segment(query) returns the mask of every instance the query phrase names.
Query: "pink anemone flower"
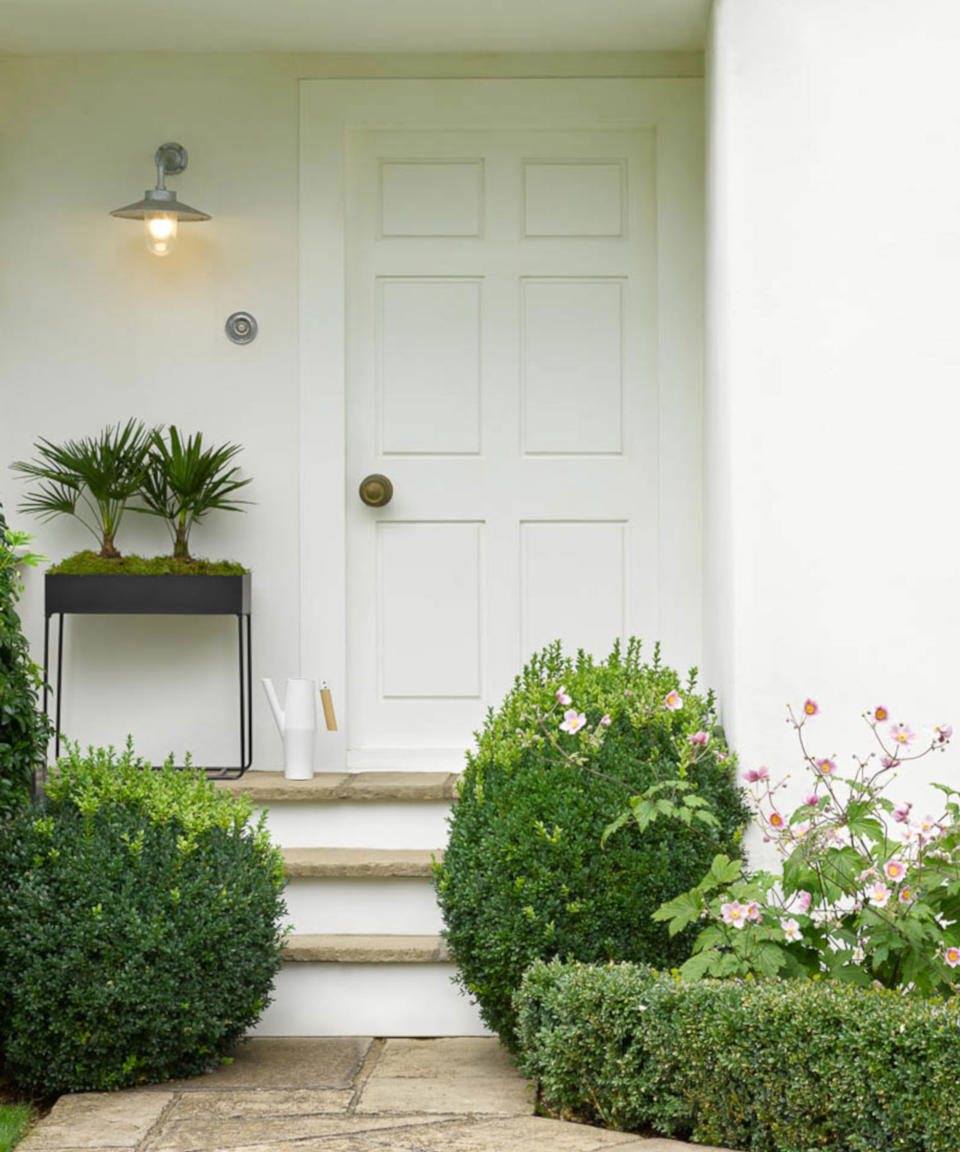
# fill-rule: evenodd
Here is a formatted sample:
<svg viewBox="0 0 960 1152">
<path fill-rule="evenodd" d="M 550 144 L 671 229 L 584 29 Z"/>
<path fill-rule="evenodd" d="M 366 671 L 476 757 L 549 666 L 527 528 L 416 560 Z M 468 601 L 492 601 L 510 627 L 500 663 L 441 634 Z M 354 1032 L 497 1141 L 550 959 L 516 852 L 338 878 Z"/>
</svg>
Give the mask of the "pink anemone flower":
<svg viewBox="0 0 960 1152">
<path fill-rule="evenodd" d="M 738 901 L 732 901 L 721 905 L 721 915 L 724 923 L 729 924 L 738 929 L 742 929 L 746 921 L 748 913 L 748 906 L 740 904 Z"/>
<path fill-rule="evenodd" d="M 573 734 L 580 730 L 586 723 L 586 718 L 584 713 L 577 713 L 575 709 L 569 709 L 564 714 L 564 719 L 560 726 L 560 730 Z"/>
</svg>

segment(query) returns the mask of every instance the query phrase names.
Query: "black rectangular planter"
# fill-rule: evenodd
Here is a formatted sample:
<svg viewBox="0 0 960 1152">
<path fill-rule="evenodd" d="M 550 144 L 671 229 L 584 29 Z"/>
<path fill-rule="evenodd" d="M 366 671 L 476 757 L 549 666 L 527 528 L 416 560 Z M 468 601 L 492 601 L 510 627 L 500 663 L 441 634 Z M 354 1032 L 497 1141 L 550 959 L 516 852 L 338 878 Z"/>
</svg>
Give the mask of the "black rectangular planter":
<svg viewBox="0 0 960 1152">
<path fill-rule="evenodd" d="M 69 613 L 74 614 L 250 614 L 251 574 L 233 575 L 163 575 L 99 574 L 81 575 L 48 573 L 45 578 L 45 615 Z"/>
</svg>

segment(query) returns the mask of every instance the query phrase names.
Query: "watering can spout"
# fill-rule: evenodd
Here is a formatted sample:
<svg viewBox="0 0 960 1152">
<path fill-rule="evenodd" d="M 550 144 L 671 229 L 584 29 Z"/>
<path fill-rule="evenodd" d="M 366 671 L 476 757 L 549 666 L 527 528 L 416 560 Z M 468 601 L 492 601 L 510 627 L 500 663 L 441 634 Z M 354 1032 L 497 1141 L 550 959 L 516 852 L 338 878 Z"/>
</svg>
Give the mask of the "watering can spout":
<svg viewBox="0 0 960 1152">
<path fill-rule="evenodd" d="M 285 731 L 285 716 L 280 704 L 272 682 L 269 678 L 262 678 L 262 682 L 272 711 L 280 733 L 283 735 Z"/>
</svg>

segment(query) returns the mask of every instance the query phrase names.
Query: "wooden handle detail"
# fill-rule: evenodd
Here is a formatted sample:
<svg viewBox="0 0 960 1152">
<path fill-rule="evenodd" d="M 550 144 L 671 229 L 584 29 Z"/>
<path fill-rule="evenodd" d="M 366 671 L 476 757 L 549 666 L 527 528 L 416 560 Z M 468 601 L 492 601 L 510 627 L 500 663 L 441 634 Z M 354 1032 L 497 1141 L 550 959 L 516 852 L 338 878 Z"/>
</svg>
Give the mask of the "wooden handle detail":
<svg viewBox="0 0 960 1152">
<path fill-rule="evenodd" d="M 335 712 L 331 692 L 327 686 L 323 684 L 320 690 L 321 704 L 327 731 L 338 731 Z"/>
</svg>

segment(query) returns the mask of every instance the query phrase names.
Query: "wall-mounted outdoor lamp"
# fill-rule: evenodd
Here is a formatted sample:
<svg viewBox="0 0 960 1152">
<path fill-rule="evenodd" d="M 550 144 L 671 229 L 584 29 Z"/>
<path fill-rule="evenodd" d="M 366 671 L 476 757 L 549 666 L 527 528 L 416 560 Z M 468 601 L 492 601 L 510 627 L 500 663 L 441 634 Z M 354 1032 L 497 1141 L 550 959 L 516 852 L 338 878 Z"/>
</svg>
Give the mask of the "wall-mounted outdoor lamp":
<svg viewBox="0 0 960 1152">
<path fill-rule="evenodd" d="M 186 169 L 188 162 L 187 150 L 181 145 L 176 143 L 165 143 L 156 150 L 157 183 L 155 188 L 146 191 L 142 200 L 110 212 L 112 216 L 127 219 L 142 219 L 145 223 L 147 249 L 156 256 L 167 256 L 176 244 L 179 222 L 193 222 L 210 220 L 210 216 L 178 201 L 175 191 L 165 188 L 165 177 L 179 174 Z"/>
</svg>

